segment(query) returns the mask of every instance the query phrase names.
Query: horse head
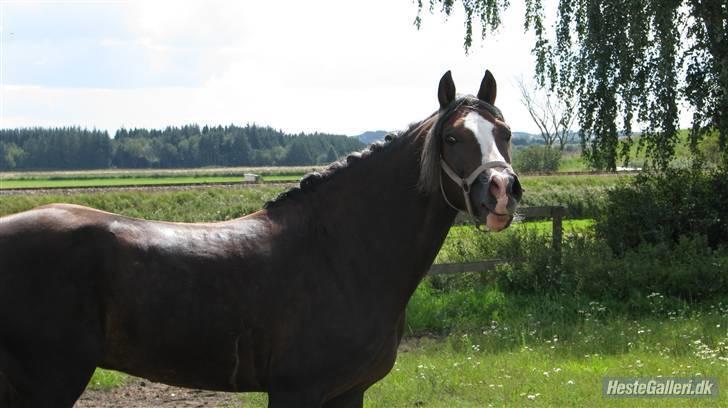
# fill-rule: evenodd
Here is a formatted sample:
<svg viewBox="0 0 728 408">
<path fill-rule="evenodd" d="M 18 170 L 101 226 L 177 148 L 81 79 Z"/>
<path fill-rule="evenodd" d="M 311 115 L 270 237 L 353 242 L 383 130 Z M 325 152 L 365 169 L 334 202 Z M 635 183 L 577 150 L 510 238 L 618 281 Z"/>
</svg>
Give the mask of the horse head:
<svg viewBox="0 0 728 408">
<path fill-rule="evenodd" d="M 499 231 L 509 226 L 512 221 L 516 207 L 522 196 L 522 190 L 518 177 L 511 166 L 511 131 L 499 109 L 494 105 L 497 89 L 495 80 L 490 71 L 486 72 L 476 97 L 469 95 L 456 97 L 455 86 L 449 70 L 440 80 L 438 94 L 440 107 L 435 123 L 428 134 L 422 153 L 422 169 L 420 184 L 431 190 L 439 189 L 445 201 L 454 209 L 467 213 L 477 221 L 484 223 L 490 230 Z"/>
</svg>

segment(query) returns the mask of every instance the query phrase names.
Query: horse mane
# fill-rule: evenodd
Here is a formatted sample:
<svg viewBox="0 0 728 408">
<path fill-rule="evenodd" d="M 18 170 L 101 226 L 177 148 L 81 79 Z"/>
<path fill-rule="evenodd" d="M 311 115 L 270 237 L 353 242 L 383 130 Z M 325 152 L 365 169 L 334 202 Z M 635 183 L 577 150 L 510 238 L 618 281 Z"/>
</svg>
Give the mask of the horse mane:
<svg viewBox="0 0 728 408">
<path fill-rule="evenodd" d="M 502 113 L 498 108 L 471 95 L 464 95 L 457 98 L 448 106 L 432 114 L 424 120 L 411 124 L 406 131 L 388 133 L 384 142 L 379 141 L 371 144 L 362 150 L 348 155 L 343 159 L 334 162 L 321 172 L 312 172 L 305 175 L 301 180 L 298 187 L 294 187 L 281 193 L 275 198 L 265 203 L 264 208 L 269 209 L 277 207 L 315 190 L 321 184 L 346 172 L 347 169 L 383 151 L 387 151 L 394 146 L 414 138 L 424 138 L 420 155 L 420 174 L 418 182 L 418 189 L 424 193 L 432 193 L 439 189 L 441 167 L 440 162 L 440 140 L 439 136 L 442 128 L 449 117 L 461 107 L 472 109 L 483 109 L 489 112 L 499 119 L 503 119 Z"/>
<path fill-rule="evenodd" d="M 417 137 L 426 137 L 425 131 L 428 130 L 437 114 L 437 112 L 423 120 L 409 125 L 408 129 L 404 131 L 392 132 L 386 135 L 384 141 L 378 141 L 371 144 L 362 150 L 349 154 L 344 158 L 332 163 L 320 172 L 312 172 L 305 175 L 299 183 L 299 185 L 281 193 L 278 196 L 264 204 L 264 209 L 272 209 L 289 202 L 294 201 L 312 191 L 315 191 L 318 186 L 344 173 L 350 168 L 357 165 L 361 162 L 391 149 L 395 146 Z M 436 163 L 438 167 L 440 163 Z"/>
</svg>

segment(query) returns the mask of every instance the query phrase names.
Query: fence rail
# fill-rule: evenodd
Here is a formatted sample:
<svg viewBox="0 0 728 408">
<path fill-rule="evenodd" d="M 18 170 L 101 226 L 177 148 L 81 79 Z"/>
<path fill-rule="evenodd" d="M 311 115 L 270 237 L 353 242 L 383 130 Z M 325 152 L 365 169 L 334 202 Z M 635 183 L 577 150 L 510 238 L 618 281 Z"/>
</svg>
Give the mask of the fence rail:
<svg viewBox="0 0 728 408">
<path fill-rule="evenodd" d="M 562 221 L 566 214 L 566 208 L 558 206 L 542 206 L 538 207 L 521 207 L 518 212 L 524 219 L 533 218 L 548 218 L 552 219 L 552 247 L 556 253 L 560 256 L 563 232 Z M 455 263 L 433 264 L 428 273 L 430 275 L 436 275 L 455 274 L 469 272 L 476 272 L 494 269 L 497 265 L 510 262 L 516 262 L 520 260 L 520 259 L 492 259 L 479 261 L 459 263 Z M 470 222 L 467 218 L 459 214 L 455 222 L 457 224 L 466 224 Z"/>
</svg>

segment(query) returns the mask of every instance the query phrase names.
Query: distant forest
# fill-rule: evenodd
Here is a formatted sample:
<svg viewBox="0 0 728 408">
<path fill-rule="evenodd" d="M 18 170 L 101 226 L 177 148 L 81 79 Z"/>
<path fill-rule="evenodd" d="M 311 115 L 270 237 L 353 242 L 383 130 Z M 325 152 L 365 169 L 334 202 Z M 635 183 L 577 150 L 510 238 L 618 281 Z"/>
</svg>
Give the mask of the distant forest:
<svg viewBox="0 0 728 408">
<path fill-rule="evenodd" d="M 356 138 L 322 133 L 290 135 L 269 127 L 260 127 L 255 125 L 215 127 L 188 125 L 181 127 L 168 127 L 163 130 L 135 129 L 119 129 L 111 139 L 108 132 L 74 127 L 66 128 L 54 128 L 0 129 L 0 170 L 39 170 L 121 168 L 174 168 L 216 166 L 265 166 L 306 165 L 329 163 L 350 152 L 361 149 L 364 145 Z"/>
</svg>

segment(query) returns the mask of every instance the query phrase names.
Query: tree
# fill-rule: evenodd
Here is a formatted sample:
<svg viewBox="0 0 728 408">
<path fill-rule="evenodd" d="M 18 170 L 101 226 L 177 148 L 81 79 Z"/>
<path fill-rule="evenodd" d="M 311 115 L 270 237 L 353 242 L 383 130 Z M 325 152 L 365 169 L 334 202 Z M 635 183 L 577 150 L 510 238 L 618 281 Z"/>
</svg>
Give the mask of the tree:
<svg viewBox="0 0 728 408">
<path fill-rule="evenodd" d="M 628 160 L 633 123 L 643 127 L 639 143 L 652 163 L 659 168 L 666 168 L 673 156 L 677 139 L 679 104 L 685 101 L 694 112 L 690 136 L 691 147 L 696 156 L 698 142 L 711 131 L 717 131 L 723 160 L 728 161 L 728 9 L 724 0 L 559 0 L 554 36 L 547 35 L 542 0 L 525 0 L 526 9 L 524 29 L 534 31 L 536 40 L 533 49 L 538 84 L 552 90 L 561 98 L 576 96 L 581 139 L 585 155 L 592 165 L 599 168 L 615 169 L 618 159 Z M 472 46 L 473 20 L 477 19 L 482 25 L 481 36 L 500 27 L 500 14 L 510 3 L 506 0 L 460 0 L 466 14 L 465 47 L 466 51 Z M 452 13 L 455 0 L 430 0 L 426 3 L 431 13 L 437 5 L 446 16 Z M 424 3 L 418 0 L 418 15 L 414 23 L 419 27 Z M 627 135 L 622 142 L 619 135 Z"/>
<path fill-rule="evenodd" d="M 315 161 L 312 155 L 308 144 L 305 137 L 300 136 L 295 138 L 293 142 L 290 145 L 283 159 L 283 165 L 304 165 L 313 164 Z"/>
<path fill-rule="evenodd" d="M 329 145 L 329 147 L 324 158 L 323 162 L 326 163 L 331 163 L 337 160 L 339 156 L 335 149 L 333 145 Z"/>
<path fill-rule="evenodd" d="M 571 136 L 570 130 L 575 117 L 574 112 L 574 103 L 573 99 L 563 99 L 555 97 L 551 92 L 545 91 L 541 91 L 527 85 L 523 79 L 519 78 L 516 82 L 521 94 L 521 102 L 527 109 L 534 122 L 539 129 L 542 138 L 546 147 L 552 147 L 555 142 L 558 142 L 559 151 L 563 151 L 566 144 L 570 142 Z"/>
<path fill-rule="evenodd" d="M 0 142 L 0 170 L 13 170 L 18 166 L 18 162 L 21 161 L 25 153 L 22 148 L 13 143 L 4 143 Z"/>
</svg>

